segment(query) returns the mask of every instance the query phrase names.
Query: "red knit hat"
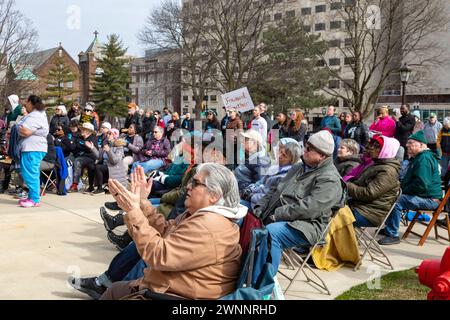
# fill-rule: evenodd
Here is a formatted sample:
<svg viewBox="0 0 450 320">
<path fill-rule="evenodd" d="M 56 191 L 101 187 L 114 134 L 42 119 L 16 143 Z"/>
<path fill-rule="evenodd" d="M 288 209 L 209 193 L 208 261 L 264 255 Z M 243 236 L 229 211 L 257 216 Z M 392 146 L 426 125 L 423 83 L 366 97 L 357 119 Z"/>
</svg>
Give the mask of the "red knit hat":
<svg viewBox="0 0 450 320">
<path fill-rule="evenodd" d="M 374 135 L 372 138 L 372 140 L 377 141 L 379 144 L 381 148 L 382 149 L 384 145 L 384 140 L 382 136 L 380 135 Z"/>
</svg>

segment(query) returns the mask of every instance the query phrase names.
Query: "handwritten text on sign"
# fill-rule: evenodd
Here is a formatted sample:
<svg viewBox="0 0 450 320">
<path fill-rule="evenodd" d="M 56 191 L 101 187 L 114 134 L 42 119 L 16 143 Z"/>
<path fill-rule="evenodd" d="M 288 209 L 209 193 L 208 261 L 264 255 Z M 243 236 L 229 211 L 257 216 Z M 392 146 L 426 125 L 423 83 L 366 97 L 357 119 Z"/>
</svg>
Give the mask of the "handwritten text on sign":
<svg viewBox="0 0 450 320">
<path fill-rule="evenodd" d="M 224 105 L 227 110 L 233 108 L 240 112 L 244 112 L 249 111 L 254 109 L 254 105 L 250 95 L 247 88 L 245 87 L 222 95 L 222 100 Z"/>
</svg>

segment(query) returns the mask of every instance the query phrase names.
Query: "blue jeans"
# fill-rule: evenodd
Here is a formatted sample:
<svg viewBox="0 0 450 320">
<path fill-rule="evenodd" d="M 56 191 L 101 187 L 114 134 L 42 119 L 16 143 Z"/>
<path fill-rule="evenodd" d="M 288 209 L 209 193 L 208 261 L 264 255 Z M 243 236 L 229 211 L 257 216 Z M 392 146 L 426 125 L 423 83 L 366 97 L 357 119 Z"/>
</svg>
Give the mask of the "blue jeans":
<svg viewBox="0 0 450 320">
<path fill-rule="evenodd" d="M 110 264 L 108 269 L 105 274 L 111 282 L 122 281 L 126 275 L 130 272 L 141 259 L 134 242 L 132 242 L 114 257 Z"/>
<path fill-rule="evenodd" d="M 40 166 L 42 161 L 46 154 L 45 152 L 22 152 L 20 162 L 21 160 L 21 169 L 20 167 L 22 177 L 29 190 L 28 200 L 29 199 L 36 203 L 40 203 Z"/>
<path fill-rule="evenodd" d="M 146 263 L 141 259 L 130 271 L 124 278 L 122 281 L 131 281 L 139 279 L 143 277 L 144 275 L 144 269 L 148 268 L 147 267 Z"/>
<path fill-rule="evenodd" d="M 448 156 L 442 155 L 441 160 L 441 177 L 444 177 L 446 175 L 448 168 L 448 167 L 450 163 L 450 156 Z"/>
<path fill-rule="evenodd" d="M 414 211 L 419 209 L 428 210 L 434 210 L 438 207 L 438 203 L 434 202 L 432 199 L 409 195 L 402 195 L 399 200 L 396 204 L 392 212 L 386 221 L 385 233 L 391 237 L 399 237 L 399 229 L 401 218 L 401 214 L 403 210 L 412 210 Z"/>
<path fill-rule="evenodd" d="M 267 226 L 267 229 L 270 235 L 272 240 L 271 244 L 271 248 L 272 264 L 276 273 L 278 270 L 283 250 L 289 248 L 293 248 L 299 246 L 311 246 L 303 234 L 299 231 L 290 226 L 289 226 L 288 222 L 275 222 Z"/>
<path fill-rule="evenodd" d="M 146 162 L 137 162 L 133 163 L 132 170 L 133 173 L 134 171 L 134 170 L 138 165 L 142 167 L 143 168 L 145 173 L 147 173 L 151 171 L 160 169 L 164 165 L 164 161 L 160 159 L 153 159 Z"/>
<path fill-rule="evenodd" d="M 362 215 L 361 215 L 357 209 L 353 209 L 352 207 L 352 212 L 356 220 L 353 224 L 357 227 L 375 227 L 369 220 Z"/>
<path fill-rule="evenodd" d="M 161 199 L 159 198 L 153 198 L 149 199 L 149 200 L 152 205 L 152 206 L 156 207 L 154 206 L 159 206 L 161 203 Z"/>
</svg>

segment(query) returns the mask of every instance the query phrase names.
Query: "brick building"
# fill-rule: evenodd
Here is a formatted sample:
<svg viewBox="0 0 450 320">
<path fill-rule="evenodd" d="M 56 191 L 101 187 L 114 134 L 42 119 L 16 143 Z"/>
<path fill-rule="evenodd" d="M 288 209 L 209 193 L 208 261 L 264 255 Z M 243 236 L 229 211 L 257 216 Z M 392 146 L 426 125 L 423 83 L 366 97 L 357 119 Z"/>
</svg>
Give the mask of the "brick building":
<svg viewBox="0 0 450 320">
<path fill-rule="evenodd" d="M 83 104 L 91 100 L 91 92 L 93 85 L 93 77 L 97 71 L 97 62 L 100 57 L 101 59 L 101 49 L 102 45 L 98 39 L 98 34 L 99 34 L 96 30 L 94 33 L 94 39 L 90 45 L 84 53 L 83 51 L 78 55 L 79 59 L 79 63 L 80 75 L 79 79 L 80 95 L 80 103 Z"/>
<path fill-rule="evenodd" d="M 22 100 L 32 94 L 43 96 L 47 93 L 48 84 L 47 81 L 49 70 L 54 67 L 54 61 L 57 56 L 63 57 L 65 63 L 70 69 L 72 73 L 76 75 L 77 79 L 80 77 L 79 68 L 76 62 L 64 48 L 61 45 L 54 48 L 25 55 L 19 60 L 17 64 L 12 66 L 9 75 L 12 80 L 14 91 L 11 93 L 17 94 Z M 72 89 L 76 91 L 70 96 L 66 97 L 67 100 L 79 101 L 79 83 L 78 80 L 66 83 L 63 83 L 64 87 Z M 45 101 L 45 103 L 54 103 L 55 98 L 50 98 Z"/>
</svg>

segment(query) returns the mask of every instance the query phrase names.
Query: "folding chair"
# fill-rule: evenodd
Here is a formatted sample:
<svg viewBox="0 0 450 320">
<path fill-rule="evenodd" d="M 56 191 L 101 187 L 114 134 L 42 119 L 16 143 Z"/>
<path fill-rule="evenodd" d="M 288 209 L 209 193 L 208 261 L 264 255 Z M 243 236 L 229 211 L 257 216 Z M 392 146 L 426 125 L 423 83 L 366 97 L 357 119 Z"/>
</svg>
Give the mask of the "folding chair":
<svg viewBox="0 0 450 320">
<path fill-rule="evenodd" d="M 363 254 L 361 256 L 359 261 L 354 268 L 354 272 L 355 271 L 359 270 L 366 255 L 369 254 L 372 262 L 377 262 L 381 264 L 389 267 L 393 270 L 395 270 L 390 260 L 377 241 L 376 238 L 381 230 L 385 227 L 385 223 L 388 218 L 392 212 L 396 204 L 400 198 L 402 193 L 401 188 L 398 193 L 395 201 L 391 207 L 388 213 L 383 220 L 379 227 L 355 227 L 355 230 L 359 245 L 362 245 L 364 248 Z M 373 229 L 376 228 L 375 232 L 373 235 L 369 233 L 367 229 Z"/>
<path fill-rule="evenodd" d="M 443 211 L 450 196 L 450 188 L 446 193 L 443 199 L 438 207 L 434 212 L 430 210 L 416 210 L 416 213 L 413 219 L 410 223 L 407 229 L 402 238 L 404 241 L 411 233 L 421 238 L 420 239 L 418 245 L 422 247 L 434 226 L 435 232 L 435 236 L 436 240 L 442 239 L 446 240 L 450 242 L 450 230 L 449 213 Z M 427 227 L 423 234 L 420 234 L 412 231 L 413 228 L 417 222 Z M 431 213 L 433 218 L 427 223 L 418 220 L 418 217 L 423 213 Z M 441 226 L 435 223 L 441 214 L 445 214 L 447 227 Z M 438 234 L 438 227 L 443 229 L 447 229 L 448 239 Z"/>
<path fill-rule="evenodd" d="M 314 245 L 307 247 L 299 247 L 305 250 L 305 255 L 300 254 L 295 251 L 295 249 L 286 249 L 284 253 L 283 252 L 283 257 L 291 269 L 298 267 L 298 269 L 292 278 L 282 272 L 283 271 L 278 270 L 278 272 L 290 281 L 287 287 L 284 291 L 285 294 L 290 288 L 296 279 L 300 272 L 302 272 L 306 278 L 306 282 L 313 286 L 315 285 L 321 292 L 324 291 L 327 295 L 331 295 L 330 291 L 328 287 L 321 277 L 320 277 L 308 263 L 315 249 L 326 244 L 326 237 L 327 235 L 333 220 L 337 214 L 339 210 L 333 210 L 332 214 L 326 227 L 322 233 L 318 241 Z M 311 276 L 305 271 L 308 270 L 312 276 Z"/>
<path fill-rule="evenodd" d="M 57 167 L 55 167 L 49 171 L 41 171 L 41 175 L 43 175 L 44 176 L 46 181 L 45 182 L 44 186 L 42 189 L 41 193 L 41 197 L 45 195 L 48 186 L 49 187 L 51 185 L 55 187 L 55 189 L 57 189 L 57 185 L 55 169 Z M 54 174 L 55 178 L 52 178 Z"/>
</svg>

